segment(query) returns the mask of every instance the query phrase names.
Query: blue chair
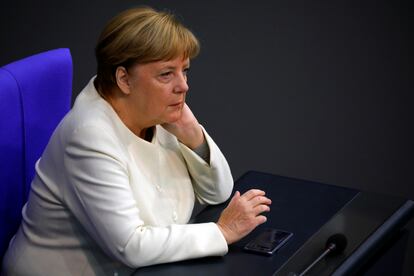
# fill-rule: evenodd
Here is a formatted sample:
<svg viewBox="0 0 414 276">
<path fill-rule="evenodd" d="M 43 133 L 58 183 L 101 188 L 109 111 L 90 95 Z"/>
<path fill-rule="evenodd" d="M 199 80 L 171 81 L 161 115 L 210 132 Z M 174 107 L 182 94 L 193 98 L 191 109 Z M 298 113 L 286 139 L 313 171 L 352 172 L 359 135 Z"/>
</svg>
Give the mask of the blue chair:
<svg viewBox="0 0 414 276">
<path fill-rule="evenodd" d="M 16 232 L 21 220 L 21 210 L 26 201 L 35 169 L 35 163 L 41 155 L 53 131 L 70 108 L 72 88 L 72 61 L 69 49 L 57 49 L 35 55 L 9 64 L 0 68 L 0 265 L 11 238 Z"/>
</svg>

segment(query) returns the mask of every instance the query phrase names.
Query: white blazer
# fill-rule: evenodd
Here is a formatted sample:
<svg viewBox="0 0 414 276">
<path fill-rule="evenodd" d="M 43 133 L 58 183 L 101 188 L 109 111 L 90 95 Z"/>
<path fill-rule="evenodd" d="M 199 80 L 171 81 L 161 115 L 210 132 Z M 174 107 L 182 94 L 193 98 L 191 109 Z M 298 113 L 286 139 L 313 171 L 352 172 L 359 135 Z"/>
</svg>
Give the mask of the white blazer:
<svg viewBox="0 0 414 276">
<path fill-rule="evenodd" d="M 226 254 L 228 249 L 226 241 L 215 223 L 188 224 L 196 199 L 203 204 L 217 204 L 229 199 L 233 186 L 233 181 L 227 161 L 217 146 L 203 128 L 210 152 L 210 163 L 206 162 L 190 149 L 178 141 L 176 137 L 157 125 L 152 141 L 148 142 L 134 135 L 123 123 L 109 104 L 98 95 L 92 79 L 77 98 L 73 108 L 58 126 L 43 154 L 36 165 L 36 171 L 28 201 L 23 210 L 23 220 L 18 232 L 12 241 L 4 260 L 3 275 L 103 275 L 126 274 L 139 267 L 200 257 Z"/>
</svg>

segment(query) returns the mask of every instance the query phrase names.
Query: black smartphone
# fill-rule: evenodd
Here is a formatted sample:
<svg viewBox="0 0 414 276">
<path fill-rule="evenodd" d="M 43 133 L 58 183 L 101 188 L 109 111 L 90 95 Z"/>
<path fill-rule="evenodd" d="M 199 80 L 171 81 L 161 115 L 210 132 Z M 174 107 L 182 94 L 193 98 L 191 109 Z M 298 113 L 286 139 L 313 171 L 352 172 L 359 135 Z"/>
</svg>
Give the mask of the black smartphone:
<svg viewBox="0 0 414 276">
<path fill-rule="evenodd" d="M 267 255 L 271 255 L 286 243 L 293 235 L 293 233 L 286 231 L 278 229 L 266 229 L 252 240 L 245 245 L 244 249 L 249 252 Z"/>
</svg>

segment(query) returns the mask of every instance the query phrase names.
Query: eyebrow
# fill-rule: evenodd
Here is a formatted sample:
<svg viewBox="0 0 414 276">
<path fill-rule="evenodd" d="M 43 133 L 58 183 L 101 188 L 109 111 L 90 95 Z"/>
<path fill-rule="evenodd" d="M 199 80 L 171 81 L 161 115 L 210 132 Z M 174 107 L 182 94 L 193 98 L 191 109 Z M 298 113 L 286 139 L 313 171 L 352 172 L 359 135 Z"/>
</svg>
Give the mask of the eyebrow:
<svg viewBox="0 0 414 276">
<path fill-rule="evenodd" d="M 173 66 L 166 66 L 168 67 L 164 67 L 160 68 L 163 69 L 174 70 L 178 68 L 174 66 Z M 183 67 L 184 68 L 189 68 L 190 66 L 189 62 L 188 64 L 184 64 Z"/>
</svg>

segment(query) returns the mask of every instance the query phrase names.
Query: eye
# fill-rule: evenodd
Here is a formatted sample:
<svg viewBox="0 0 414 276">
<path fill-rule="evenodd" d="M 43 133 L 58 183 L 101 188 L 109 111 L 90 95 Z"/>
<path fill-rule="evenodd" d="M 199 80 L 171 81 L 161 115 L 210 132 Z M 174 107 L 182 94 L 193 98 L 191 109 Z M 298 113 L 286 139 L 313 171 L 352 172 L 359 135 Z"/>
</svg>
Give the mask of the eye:
<svg viewBox="0 0 414 276">
<path fill-rule="evenodd" d="M 186 76 L 188 75 L 190 68 L 185 68 L 183 71 L 183 75 Z"/>
<path fill-rule="evenodd" d="M 166 71 L 168 72 L 164 72 L 159 75 L 162 77 L 167 77 L 171 75 L 173 73 L 170 71 Z"/>
<path fill-rule="evenodd" d="M 168 82 L 172 79 L 173 75 L 173 72 L 171 71 L 166 71 L 159 74 L 159 79 L 163 82 Z"/>
</svg>

